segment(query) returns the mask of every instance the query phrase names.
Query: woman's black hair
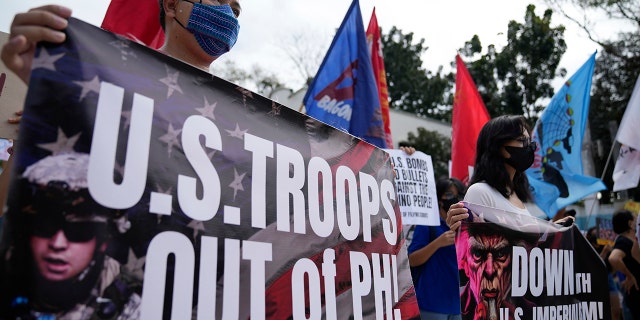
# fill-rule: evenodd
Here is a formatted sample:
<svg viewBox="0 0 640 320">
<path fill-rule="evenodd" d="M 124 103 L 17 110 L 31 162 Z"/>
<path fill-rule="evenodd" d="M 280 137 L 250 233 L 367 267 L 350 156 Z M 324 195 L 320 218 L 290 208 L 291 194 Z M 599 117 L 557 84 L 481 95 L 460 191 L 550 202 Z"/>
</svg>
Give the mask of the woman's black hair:
<svg viewBox="0 0 640 320">
<path fill-rule="evenodd" d="M 455 178 L 440 178 L 436 183 L 436 188 L 437 198 L 439 202 L 441 198 L 442 200 L 442 195 L 448 191 L 452 185 L 458 190 L 459 197 L 463 197 L 465 193 L 465 187 L 463 183 L 459 179 Z"/>
<path fill-rule="evenodd" d="M 504 115 L 492 119 L 484 125 L 478 137 L 476 149 L 476 158 L 473 177 L 472 175 L 469 185 L 479 182 L 485 182 L 502 194 L 506 199 L 511 194 L 507 191 L 510 189 L 515 193 L 521 201 L 526 202 L 531 199 L 528 180 L 524 172 L 516 172 L 512 182 L 505 168 L 505 163 L 501 148 L 509 141 L 522 137 L 524 130 L 531 132 L 531 128 L 524 117 L 519 115 Z"/>
<path fill-rule="evenodd" d="M 613 231 L 617 234 L 622 234 L 630 229 L 628 222 L 634 220 L 634 215 L 630 211 L 626 210 L 619 210 L 614 213 L 612 217 L 612 223 Z"/>
<path fill-rule="evenodd" d="M 164 0 L 158 0 L 159 6 L 159 16 L 160 26 L 161 26 L 163 31 L 165 31 L 165 14 L 163 4 Z"/>
</svg>

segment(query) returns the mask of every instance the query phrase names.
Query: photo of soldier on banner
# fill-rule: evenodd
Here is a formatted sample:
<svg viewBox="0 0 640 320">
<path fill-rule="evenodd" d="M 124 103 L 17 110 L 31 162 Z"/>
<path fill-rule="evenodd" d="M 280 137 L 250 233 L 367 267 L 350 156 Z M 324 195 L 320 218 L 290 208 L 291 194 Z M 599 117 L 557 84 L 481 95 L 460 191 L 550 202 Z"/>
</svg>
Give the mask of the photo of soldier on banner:
<svg viewBox="0 0 640 320">
<path fill-rule="evenodd" d="M 463 223 L 456 237 L 456 246 L 461 279 L 462 319 L 610 319 L 610 306 L 606 268 L 597 253 L 576 226 L 562 227 L 533 217 L 465 202 L 465 207 L 471 211 L 471 218 Z"/>
<path fill-rule="evenodd" d="M 248 319 L 329 318 L 347 317 L 362 318 L 410 319 L 419 317 L 403 236 L 392 162 L 386 152 L 348 134 L 147 47 L 71 18 L 66 33 L 67 39 L 62 45 L 39 44 L 35 56 L 14 161 L 14 171 L 0 245 L 0 318 L 33 318 L 44 317 L 80 319 L 102 318 L 123 319 L 155 318 L 198 319 L 229 318 Z"/>
</svg>

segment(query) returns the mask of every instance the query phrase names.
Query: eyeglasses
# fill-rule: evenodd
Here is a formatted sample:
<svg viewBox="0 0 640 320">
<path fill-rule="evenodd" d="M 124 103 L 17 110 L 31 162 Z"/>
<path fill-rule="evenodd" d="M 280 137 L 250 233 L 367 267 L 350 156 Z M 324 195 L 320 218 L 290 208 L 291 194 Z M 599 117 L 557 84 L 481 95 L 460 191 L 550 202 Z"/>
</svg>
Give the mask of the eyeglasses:
<svg viewBox="0 0 640 320">
<path fill-rule="evenodd" d="M 518 138 L 515 140 L 522 143 L 524 147 L 528 146 L 532 141 L 531 142 L 531 138 L 525 137 L 524 136 L 519 138 Z"/>
<path fill-rule="evenodd" d="M 58 231 L 62 230 L 68 241 L 80 243 L 81 242 L 88 242 L 106 231 L 106 226 L 104 223 L 96 222 L 69 222 L 61 220 L 48 219 L 44 218 L 36 218 L 34 217 L 31 222 L 31 235 L 42 238 L 52 238 Z"/>
<path fill-rule="evenodd" d="M 457 195 L 450 192 L 447 192 L 443 194 L 441 200 L 454 200 L 452 199 L 458 200 L 462 199 L 461 195 Z"/>
<path fill-rule="evenodd" d="M 522 143 L 524 148 L 531 146 L 533 146 L 534 149 L 537 148 L 537 144 L 534 140 L 533 142 L 530 137 L 525 137 L 523 136 L 514 140 Z"/>
</svg>

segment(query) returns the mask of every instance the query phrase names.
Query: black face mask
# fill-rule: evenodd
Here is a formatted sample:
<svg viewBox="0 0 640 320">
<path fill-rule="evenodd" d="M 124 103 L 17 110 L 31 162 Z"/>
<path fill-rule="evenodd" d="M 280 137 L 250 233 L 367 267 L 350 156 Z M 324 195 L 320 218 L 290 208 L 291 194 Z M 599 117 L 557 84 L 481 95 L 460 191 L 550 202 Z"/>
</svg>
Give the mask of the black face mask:
<svg viewBox="0 0 640 320">
<path fill-rule="evenodd" d="M 451 206 L 452 205 L 457 203 L 461 200 L 457 197 L 454 197 L 446 199 L 441 199 L 442 207 L 442 209 L 446 212 L 448 211 Z"/>
<path fill-rule="evenodd" d="M 537 146 L 535 142 L 531 142 L 528 146 L 523 147 L 505 146 L 505 150 L 512 156 L 509 158 L 504 158 L 505 162 L 514 168 L 517 172 L 523 172 L 529 168 L 533 164 L 535 155 L 535 151 Z"/>
</svg>

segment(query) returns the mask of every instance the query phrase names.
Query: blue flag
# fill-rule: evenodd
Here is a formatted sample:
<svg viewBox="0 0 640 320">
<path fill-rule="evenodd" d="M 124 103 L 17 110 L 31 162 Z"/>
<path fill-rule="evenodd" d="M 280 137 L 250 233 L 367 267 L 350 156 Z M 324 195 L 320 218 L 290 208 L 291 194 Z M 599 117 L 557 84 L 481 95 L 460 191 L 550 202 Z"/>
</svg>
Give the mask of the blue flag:
<svg viewBox="0 0 640 320">
<path fill-rule="evenodd" d="M 553 97 L 537 122 L 533 131 L 532 140 L 538 143 L 534 165 L 526 171 L 532 189 L 535 202 L 551 219 L 559 209 L 578 201 L 588 195 L 606 188 L 603 182 L 597 178 L 583 175 L 582 156 L 582 142 L 588 118 L 591 82 L 595 64 L 595 52 L 587 61 L 562 87 Z"/>
<path fill-rule="evenodd" d="M 319 69 L 303 100 L 309 116 L 342 130 L 381 148 L 386 148 L 383 122 L 377 88 L 367 44 L 364 26 L 358 0 L 354 0 L 336 34 L 325 58 Z"/>
</svg>

